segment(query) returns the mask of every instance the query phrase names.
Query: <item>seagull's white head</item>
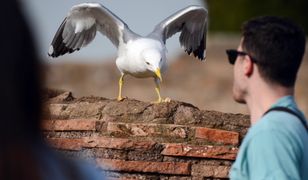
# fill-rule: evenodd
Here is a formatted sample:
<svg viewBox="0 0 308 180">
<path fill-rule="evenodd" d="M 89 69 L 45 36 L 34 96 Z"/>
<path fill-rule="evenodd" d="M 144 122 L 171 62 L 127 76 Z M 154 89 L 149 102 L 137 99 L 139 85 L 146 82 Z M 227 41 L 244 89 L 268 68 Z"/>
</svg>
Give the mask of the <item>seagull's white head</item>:
<svg viewBox="0 0 308 180">
<path fill-rule="evenodd" d="M 162 81 L 161 72 L 160 72 L 163 61 L 162 63 L 162 57 L 161 52 L 156 49 L 152 48 L 150 49 L 146 49 L 142 51 L 142 55 L 144 60 L 144 64 L 148 70 L 153 72 L 160 80 L 161 81 Z"/>
</svg>

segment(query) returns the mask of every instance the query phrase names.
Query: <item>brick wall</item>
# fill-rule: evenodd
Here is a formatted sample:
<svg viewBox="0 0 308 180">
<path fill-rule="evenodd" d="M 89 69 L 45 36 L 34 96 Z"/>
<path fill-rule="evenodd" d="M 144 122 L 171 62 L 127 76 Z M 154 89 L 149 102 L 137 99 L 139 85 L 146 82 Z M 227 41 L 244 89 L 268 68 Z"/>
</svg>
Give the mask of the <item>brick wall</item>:
<svg viewBox="0 0 308 180">
<path fill-rule="evenodd" d="M 46 105 L 42 127 L 47 141 L 50 145 L 66 155 L 72 157 L 80 157 L 94 159 L 98 166 L 105 171 L 109 179 L 178 179 L 182 180 L 195 179 L 226 179 L 231 165 L 237 154 L 239 145 L 246 132 L 249 125 L 248 116 L 240 114 L 230 114 L 212 111 L 200 110 L 190 104 L 174 101 L 169 103 L 153 104 L 127 99 L 121 102 L 104 98 L 88 97 L 77 99 L 73 98 L 70 92 L 48 91 L 46 95 Z"/>
</svg>

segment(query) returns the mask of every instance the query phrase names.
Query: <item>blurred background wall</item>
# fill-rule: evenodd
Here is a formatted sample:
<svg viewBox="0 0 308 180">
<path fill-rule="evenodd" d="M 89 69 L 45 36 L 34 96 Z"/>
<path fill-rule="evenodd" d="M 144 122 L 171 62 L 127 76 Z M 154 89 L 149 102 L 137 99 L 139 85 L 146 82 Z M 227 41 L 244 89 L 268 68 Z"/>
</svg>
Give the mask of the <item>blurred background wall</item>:
<svg viewBox="0 0 308 180">
<path fill-rule="evenodd" d="M 308 10 L 307 12 L 308 4 L 308 0 L 257 0 L 259 1 L 251 0 L 234 0 L 230 1 L 226 0 L 205 0 L 208 6 L 210 13 L 210 32 L 228 32 L 239 33 L 239 28 L 243 22 L 253 17 L 259 16 L 270 15 L 282 16 L 287 17 L 300 24 L 304 28 L 306 33 L 308 32 Z"/>
</svg>

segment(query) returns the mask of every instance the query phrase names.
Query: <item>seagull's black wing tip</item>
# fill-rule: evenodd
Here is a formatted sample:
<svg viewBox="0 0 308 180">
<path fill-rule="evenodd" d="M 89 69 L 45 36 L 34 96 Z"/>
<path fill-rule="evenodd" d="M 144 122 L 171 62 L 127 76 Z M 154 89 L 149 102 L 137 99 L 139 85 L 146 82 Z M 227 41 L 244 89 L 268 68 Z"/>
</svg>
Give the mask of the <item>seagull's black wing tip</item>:
<svg viewBox="0 0 308 180">
<path fill-rule="evenodd" d="M 185 52 L 189 55 L 193 54 L 193 56 L 197 59 L 201 61 L 204 61 L 206 59 L 205 52 L 204 48 L 199 46 L 196 50 L 188 49 L 185 50 Z"/>
<path fill-rule="evenodd" d="M 48 56 L 52 58 L 58 57 L 55 55 L 55 54 L 54 50 L 53 45 L 51 45 L 48 52 L 47 53 Z"/>
<path fill-rule="evenodd" d="M 194 50 L 193 53 L 195 57 L 202 61 L 205 60 L 206 57 L 205 52 L 205 47 L 204 36 L 200 42 L 200 44 L 197 49 Z"/>
<path fill-rule="evenodd" d="M 201 42 L 200 40 L 200 45 L 195 49 L 193 51 L 192 47 L 187 48 L 186 47 L 185 52 L 189 55 L 193 54 L 193 56 L 201 61 L 204 61 L 206 59 L 205 48 L 204 38 L 202 38 Z"/>
<path fill-rule="evenodd" d="M 75 50 L 71 48 L 66 47 L 66 46 L 62 41 L 61 43 L 54 47 L 54 45 L 51 45 L 47 54 L 48 54 L 49 57 L 56 58 L 60 56 L 64 55 L 68 53 L 70 54 L 77 50 L 78 52 L 79 48 Z"/>
<path fill-rule="evenodd" d="M 72 53 L 77 49 L 73 49 L 66 46 L 66 45 L 63 41 L 62 33 L 63 33 L 66 22 L 66 18 L 65 18 L 59 28 L 52 42 L 48 52 L 48 56 L 54 58 L 61 56 L 67 53 Z M 79 50 L 78 48 L 77 50 Z"/>
</svg>

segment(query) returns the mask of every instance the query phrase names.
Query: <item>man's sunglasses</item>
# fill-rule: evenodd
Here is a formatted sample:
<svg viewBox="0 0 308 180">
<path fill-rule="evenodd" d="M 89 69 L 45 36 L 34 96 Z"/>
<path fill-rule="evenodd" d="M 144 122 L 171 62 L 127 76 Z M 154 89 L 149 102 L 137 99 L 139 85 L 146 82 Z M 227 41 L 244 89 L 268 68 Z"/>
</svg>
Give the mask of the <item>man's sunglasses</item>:
<svg viewBox="0 0 308 180">
<path fill-rule="evenodd" d="M 254 58 L 247 53 L 246 52 L 238 51 L 234 49 L 230 49 L 226 50 L 226 51 L 228 58 L 230 64 L 233 65 L 234 65 L 237 58 L 237 56 L 242 55 L 240 56 L 245 56 L 245 55 L 249 56 L 251 60 L 255 63 L 258 62 L 254 59 L 256 58 Z"/>
</svg>

